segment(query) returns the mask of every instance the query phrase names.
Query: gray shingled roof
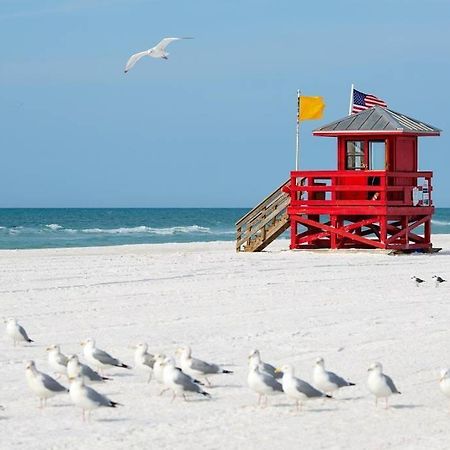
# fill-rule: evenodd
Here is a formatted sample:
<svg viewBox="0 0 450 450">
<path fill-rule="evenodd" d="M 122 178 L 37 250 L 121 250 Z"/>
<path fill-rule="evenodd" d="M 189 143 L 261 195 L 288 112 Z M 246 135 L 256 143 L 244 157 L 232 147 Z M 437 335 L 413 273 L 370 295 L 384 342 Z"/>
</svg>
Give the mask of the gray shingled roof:
<svg viewBox="0 0 450 450">
<path fill-rule="evenodd" d="M 411 133 L 419 135 L 439 135 L 442 130 L 425 123 L 389 109 L 376 106 L 323 126 L 314 130 L 313 134 L 335 135 L 337 133 L 356 131 L 360 132 L 364 131 L 369 133 L 372 132 L 376 133 L 385 132 Z"/>
</svg>

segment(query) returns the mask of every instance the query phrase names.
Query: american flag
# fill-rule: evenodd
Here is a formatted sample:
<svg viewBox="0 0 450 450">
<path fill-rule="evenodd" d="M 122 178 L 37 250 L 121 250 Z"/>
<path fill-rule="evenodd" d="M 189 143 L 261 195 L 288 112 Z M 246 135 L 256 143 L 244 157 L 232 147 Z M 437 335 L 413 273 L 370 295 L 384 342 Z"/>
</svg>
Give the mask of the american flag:
<svg viewBox="0 0 450 450">
<path fill-rule="evenodd" d="M 385 101 L 371 94 L 366 94 L 355 89 L 353 89 L 353 95 L 352 114 L 354 114 L 369 108 L 376 106 L 387 107 L 387 105 Z"/>
</svg>

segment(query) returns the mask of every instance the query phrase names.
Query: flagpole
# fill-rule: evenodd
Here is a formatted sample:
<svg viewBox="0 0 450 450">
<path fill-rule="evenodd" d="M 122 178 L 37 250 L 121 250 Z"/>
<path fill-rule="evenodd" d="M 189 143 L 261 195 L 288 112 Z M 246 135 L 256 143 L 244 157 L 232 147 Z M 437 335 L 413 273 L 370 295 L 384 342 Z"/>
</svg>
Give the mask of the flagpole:
<svg viewBox="0 0 450 450">
<path fill-rule="evenodd" d="M 350 97 L 349 106 L 349 110 L 348 115 L 351 115 L 352 113 L 353 101 L 353 97 L 354 85 L 352 82 L 351 86 Z"/>
<path fill-rule="evenodd" d="M 295 168 L 296 172 L 298 170 L 299 162 L 300 138 L 299 140 L 300 134 L 300 122 L 299 118 L 300 114 L 300 90 L 297 90 L 297 113 L 296 134 L 296 147 L 295 164 Z"/>
</svg>

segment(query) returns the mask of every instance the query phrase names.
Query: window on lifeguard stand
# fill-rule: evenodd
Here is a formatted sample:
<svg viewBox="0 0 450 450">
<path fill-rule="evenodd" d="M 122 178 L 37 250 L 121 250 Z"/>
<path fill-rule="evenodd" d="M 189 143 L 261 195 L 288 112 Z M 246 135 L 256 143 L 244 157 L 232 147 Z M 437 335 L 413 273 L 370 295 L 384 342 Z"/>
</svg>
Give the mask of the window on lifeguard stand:
<svg viewBox="0 0 450 450">
<path fill-rule="evenodd" d="M 366 169 L 365 154 L 365 141 L 346 141 L 346 170 L 357 170 Z"/>
<path fill-rule="evenodd" d="M 369 141 L 368 145 L 369 149 L 369 170 L 385 170 L 385 151 L 386 145 L 384 140 L 382 141 Z M 380 186 L 380 177 L 376 176 L 368 177 L 368 184 L 372 186 Z M 379 191 L 373 192 L 368 192 L 368 198 L 374 200 L 378 200 L 380 196 Z"/>
<path fill-rule="evenodd" d="M 386 145 L 384 140 L 382 141 L 369 141 L 369 170 L 385 170 L 386 165 L 385 164 L 385 151 Z"/>
</svg>

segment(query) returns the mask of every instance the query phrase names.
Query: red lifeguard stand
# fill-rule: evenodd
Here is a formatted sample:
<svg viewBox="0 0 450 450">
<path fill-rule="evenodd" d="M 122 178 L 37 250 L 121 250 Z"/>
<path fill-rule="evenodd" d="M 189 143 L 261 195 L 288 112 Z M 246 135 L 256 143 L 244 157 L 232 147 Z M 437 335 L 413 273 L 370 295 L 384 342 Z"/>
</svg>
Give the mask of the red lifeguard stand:
<svg viewBox="0 0 450 450">
<path fill-rule="evenodd" d="M 337 137 L 337 171 L 291 171 L 290 181 L 281 189 L 291 197 L 287 210 L 291 232 L 290 249 L 332 248 L 369 248 L 407 250 L 419 249 L 425 251 L 431 250 L 431 219 L 434 209 L 432 202 L 432 171 L 418 171 L 418 136 L 440 136 L 440 130 L 423 122 L 385 108 L 376 106 L 313 130 L 314 136 Z"/>
</svg>

